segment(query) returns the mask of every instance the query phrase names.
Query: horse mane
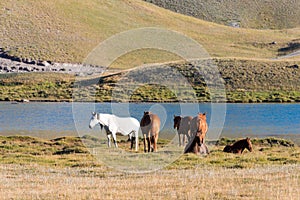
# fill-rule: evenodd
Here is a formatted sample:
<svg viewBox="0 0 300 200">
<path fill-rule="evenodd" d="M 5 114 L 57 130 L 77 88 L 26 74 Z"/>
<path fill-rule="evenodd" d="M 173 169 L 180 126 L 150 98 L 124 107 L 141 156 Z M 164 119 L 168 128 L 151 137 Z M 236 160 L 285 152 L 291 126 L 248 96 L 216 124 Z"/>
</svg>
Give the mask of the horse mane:
<svg viewBox="0 0 300 200">
<path fill-rule="evenodd" d="M 195 135 L 200 136 L 200 140 L 203 144 L 206 136 L 207 130 L 208 132 L 208 127 L 206 119 L 206 113 L 197 113 L 199 114 L 195 117 L 193 119 L 191 123 L 191 130 L 192 135 Z"/>
<path fill-rule="evenodd" d="M 148 126 L 151 122 L 151 116 L 150 118 L 151 112 L 147 111 L 145 111 L 140 123 L 141 127 Z"/>
</svg>

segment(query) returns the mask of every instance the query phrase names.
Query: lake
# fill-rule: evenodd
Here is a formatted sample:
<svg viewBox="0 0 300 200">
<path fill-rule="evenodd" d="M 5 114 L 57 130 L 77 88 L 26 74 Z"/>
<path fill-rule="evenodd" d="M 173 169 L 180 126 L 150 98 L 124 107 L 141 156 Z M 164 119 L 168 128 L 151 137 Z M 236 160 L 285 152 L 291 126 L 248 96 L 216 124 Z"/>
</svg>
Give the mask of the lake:
<svg viewBox="0 0 300 200">
<path fill-rule="evenodd" d="M 162 121 L 162 131 L 168 135 L 175 133 L 173 129 L 173 115 L 190 115 L 194 116 L 199 112 L 206 112 L 208 116 L 209 130 L 208 137 L 213 139 L 221 137 L 240 137 L 253 136 L 257 137 L 272 136 L 288 136 L 292 135 L 295 139 L 300 137 L 300 104 L 212 104 L 208 103 L 198 104 L 186 104 L 162 103 L 158 104 L 152 103 L 59 103 L 44 103 L 36 102 L 13 104 L 9 102 L 0 102 L 0 135 L 28 135 L 46 138 L 51 138 L 69 135 L 81 136 L 87 134 L 92 134 L 104 137 L 105 135 L 100 132 L 98 127 L 91 131 L 88 126 L 92 111 L 107 113 L 113 113 L 120 116 L 131 116 L 140 120 L 144 111 L 149 110 L 159 115 Z"/>
</svg>

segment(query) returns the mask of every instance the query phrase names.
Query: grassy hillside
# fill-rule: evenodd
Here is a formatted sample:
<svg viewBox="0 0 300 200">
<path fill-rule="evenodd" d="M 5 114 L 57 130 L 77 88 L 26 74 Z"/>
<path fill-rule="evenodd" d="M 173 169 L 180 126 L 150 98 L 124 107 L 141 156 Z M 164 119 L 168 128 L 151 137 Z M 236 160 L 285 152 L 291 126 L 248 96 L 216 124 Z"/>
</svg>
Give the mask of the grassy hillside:
<svg viewBox="0 0 300 200">
<path fill-rule="evenodd" d="M 231 25 L 235 23 L 242 27 L 246 28 L 269 29 L 278 29 L 299 27 L 300 23 L 300 2 L 291 0 L 258 0 L 254 1 L 240 0 L 229 0 L 225 1 L 215 0 L 208 1 L 204 0 L 188 0 L 184 1 L 178 0 L 144 0 L 150 2 L 159 6 L 173 11 L 205 20 L 226 25 Z"/>
<path fill-rule="evenodd" d="M 284 30 L 263 30 L 237 29 L 212 23 L 189 17 L 166 10 L 140 0 L 92 0 L 86 1 L 64 0 L 45 1 L 31 0 L 8 0 L 0 2 L 0 48 L 10 56 L 15 56 L 30 60 L 49 60 L 59 62 L 82 62 L 91 50 L 96 47 L 98 43 L 120 32 L 136 28 L 147 27 L 159 27 L 177 31 L 196 40 L 214 57 L 236 57 L 259 58 L 269 58 L 276 57 L 279 49 L 287 46 L 291 41 L 299 38 L 300 28 Z M 147 51 L 141 54 L 137 53 L 127 57 L 124 62 L 129 66 L 133 59 L 139 64 L 147 62 L 163 62 L 179 58 L 159 53 L 153 58 L 151 52 Z M 269 44 L 274 41 L 278 42 L 275 46 Z"/>
</svg>

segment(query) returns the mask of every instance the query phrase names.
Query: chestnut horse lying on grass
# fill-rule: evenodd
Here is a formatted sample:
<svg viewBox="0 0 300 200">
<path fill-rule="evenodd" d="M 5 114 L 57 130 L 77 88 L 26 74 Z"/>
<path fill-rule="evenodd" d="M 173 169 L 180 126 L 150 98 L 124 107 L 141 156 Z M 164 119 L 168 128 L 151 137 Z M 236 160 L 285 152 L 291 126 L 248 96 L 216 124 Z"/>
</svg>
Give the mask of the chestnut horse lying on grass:
<svg viewBox="0 0 300 200">
<path fill-rule="evenodd" d="M 247 137 L 246 139 L 243 139 L 236 142 L 234 144 L 225 146 L 225 149 L 224 147 L 223 152 L 239 154 L 243 154 L 242 153 L 246 147 L 251 153 L 253 149 L 252 146 L 252 144 L 250 138 Z"/>
<path fill-rule="evenodd" d="M 144 139 L 144 152 L 147 152 L 146 143 L 146 139 L 147 141 L 148 145 L 148 152 L 157 152 L 157 144 L 160 128 L 160 119 L 157 115 L 150 112 L 144 112 L 144 114 L 140 122 L 140 128 L 141 128 Z"/>
<path fill-rule="evenodd" d="M 186 136 L 188 139 L 188 143 L 190 140 L 190 124 L 193 117 L 189 116 L 183 117 L 174 115 L 174 129 L 177 129 L 179 140 L 179 146 L 184 146 L 185 144 L 185 140 Z M 181 137 L 182 134 L 182 139 Z"/>
</svg>

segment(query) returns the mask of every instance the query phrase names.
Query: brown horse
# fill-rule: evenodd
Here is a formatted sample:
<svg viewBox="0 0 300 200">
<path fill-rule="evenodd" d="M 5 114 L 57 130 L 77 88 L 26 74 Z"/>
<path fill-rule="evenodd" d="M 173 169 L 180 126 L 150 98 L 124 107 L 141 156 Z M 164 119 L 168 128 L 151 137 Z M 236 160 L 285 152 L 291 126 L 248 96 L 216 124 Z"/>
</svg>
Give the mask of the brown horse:
<svg viewBox="0 0 300 200">
<path fill-rule="evenodd" d="M 198 154 L 209 154 L 209 152 L 207 147 L 205 144 L 205 137 L 208 130 L 208 126 L 206 120 L 206 113 L 199 113 L 198 115 L 191 120 L 190 131 L 191 135 L 191 139 L 187 145 L 186 145 L 184 153 L 188 153 L 192 152 Z"/>
<path fill-rule="evenodd" d="M 190 126 L 191 137 L 199 136 L 200 138 L 200 142 L 202 145 L 205 141 L 206 134 L 208 130 L 208 127 L 206 119 L 206 113 L 198 113 L 198 115 L 191 120 L 191 128 Z"/>
<path fill-rule="evenodd" d="M 251 153 L 253 149 L 252 146 L 252 144 L 250 138 L 247 137 L 246 139 L 243 139 L 236 142 L 234 144 L 225 146 L 225 149 L 224 147 L 223 152 L 231 153 L 242 154 L 242 153 L 246 147 Z"/>
<path fill-rule="evenodd" d="M 184 145 L 185 143 L 185 138 L 187 137 L 189 142 L 190 138 L 190 124 L 193 117 L 189 116 L 183 117 L 174 115 L 174 129 L 177 129 L 179 140 L 179 146 Z M 181 136 L 182 134 L 182 138 L 181 140 Z"/>
<path fill-rule="evenodd" d="M 144 114 L 140 122 L 140 126 L 143 134 L 144 140 L 144 152 L 147 152 L 146 145 L 146 141 L 147 139 L 148 147 L 148 152 L 150 152 L 150 147 L 152 152 L 155 151 L 156 153 L 157 149 L 157 144 L 160 128 L 160 119 L 157 115 L 150 112 L 144 112 Z"/>
</svg>

